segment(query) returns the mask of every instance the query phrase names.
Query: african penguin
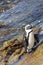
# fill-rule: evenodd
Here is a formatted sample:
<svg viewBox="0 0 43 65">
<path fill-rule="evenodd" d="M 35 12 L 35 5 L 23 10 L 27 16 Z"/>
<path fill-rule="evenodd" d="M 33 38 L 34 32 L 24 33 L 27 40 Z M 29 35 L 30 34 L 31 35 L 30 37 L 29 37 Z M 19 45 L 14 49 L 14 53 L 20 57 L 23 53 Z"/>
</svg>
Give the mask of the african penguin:
<svg viewBox="0 0 43 65">
<path fill-rule="evenodd" d="M 27 52 L 30 52 L 34 45 L 35 40 L 33 31 L 32 26 L 28 24 L 28 25 L 25 26 L 25 42 L 26 40 L 25 46 L 26 44 L 25 48 Z"/>
</svg>

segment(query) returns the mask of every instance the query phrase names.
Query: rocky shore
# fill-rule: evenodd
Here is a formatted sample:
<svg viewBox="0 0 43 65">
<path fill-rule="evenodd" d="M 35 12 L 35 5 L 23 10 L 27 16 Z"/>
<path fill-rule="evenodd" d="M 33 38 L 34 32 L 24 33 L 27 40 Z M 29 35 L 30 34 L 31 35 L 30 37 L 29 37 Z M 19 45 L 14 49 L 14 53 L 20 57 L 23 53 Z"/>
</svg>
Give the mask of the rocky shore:
<svg viewBox="0 0 43 65">
<path fill-rule="evenodd" d="M 43 48 L 43 45 L 41 45 L 41 47 L 38 47 L 38 49 L 33 53 L 32 54 L 27 54 L 27 53 L 25 53 L 25 49 L 24 46 L 23 46 L 24 40 L 23 39 L 24 39 L 23 33 L 22 35 L 18 35 L 13 37 L 15 37 L 7 41 L 4 41 L 2 47 L 0 47 L 0 63 L 1 65 L 7 65 L 20 59 L 20 57 L 23 55 L 26 58 L 25 60 L 23 59 L 24 60 L 19 63 L 19 65 L 24 65 L 25 64 L 25 62 L 27 63 L 28 61 L 31 61 L 29 63 L 33 61 L 29 59 L 30 57 L 31 59 L 35 57 L 38 57 L 39 58 L 40 55 L 39 54 L 43 54 L 43 50 L 41 51 L 42 48 Z M 37 27 L 32 30 L 34 31 L 34 34 L 38 33 L 40 31 L 41 28 Z M 38 52 L 40 53 L 38 54 Z M 28 64 L 26 64 L 26 65 L 28 65 Z M 26 60 L 26 59 L 28 59 Z M 24 61 L 24 63 L 23 62 Z M 41 48 L 42 47 L 42 48 Z M 40 50 L 39 50 L 40 49 Z M 39 55 L 39 56 L 38 56 Z M 43 56 L 42 56 L 43 57 Z M 23 64 L 22 64 L 23 63 Z"/>
</svg>

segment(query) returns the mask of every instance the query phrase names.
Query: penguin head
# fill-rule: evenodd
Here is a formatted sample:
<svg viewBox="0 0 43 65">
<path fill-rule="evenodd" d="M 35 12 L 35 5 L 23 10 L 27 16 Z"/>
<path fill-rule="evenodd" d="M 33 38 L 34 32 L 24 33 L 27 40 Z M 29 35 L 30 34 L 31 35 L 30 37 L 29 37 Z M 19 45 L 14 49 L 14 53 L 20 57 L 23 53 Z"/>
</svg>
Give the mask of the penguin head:
<svg viewBox="0 0 43 65">
<path fill-rule="evenodd" d="M 25 26 L 26 37 L 28 37 L 28 34 L 31 30 L 32 32 L 32 26 L 28 24 L 28 25 Z"/>
</svg>

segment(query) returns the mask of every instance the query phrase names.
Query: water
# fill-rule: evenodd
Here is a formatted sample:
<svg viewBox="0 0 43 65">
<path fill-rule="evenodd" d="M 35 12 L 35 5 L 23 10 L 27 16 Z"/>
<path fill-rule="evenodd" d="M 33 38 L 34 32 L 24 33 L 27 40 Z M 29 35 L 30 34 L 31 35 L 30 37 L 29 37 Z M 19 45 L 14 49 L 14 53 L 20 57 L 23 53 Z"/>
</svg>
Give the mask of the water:
<svg viewBox="0 0 43 65">
<path fill-rule="evenodd" d="M 6 25 L 2 28 L 0 28 L 0 35 L 1 33 L 0 38 L 0 45 L 2 45 L 2 42 L 6 40 L 8 40 L 12 38 L 17 35 L 22 34 L 24 31 L 21 29 L 27 24 L 32 24 L 33 26 L 39 22 L 40 21 L 42 22 L 38 25 L 36 25 L 42 27 L 43 30 L 43 0 L 14 0 L 9 2 L 5 1 L 5 0 L 4 1 L 2 0 L 0 3 L 1 6 L 6 6 L 6 2 L 7 2 L 8 7 L 10 4 L 11 6 L 14 5 L 16 5 L 12 7 L 5 11 L 0 14 L 0 24 L 4 24 Z M 8 30 L 7 31 L 10 29 L 10 33 L 8 34 L 4 34 L 5 32 L 4 31 Z M 43 34 L 43 32 L 39 33 L 42 34 Z M 20 30 L 17 29 L 20 28 Z M 13 29 L 13 33 L 12 31 Z M 4 33 L 2 33 L 3 31 Z M 7 9 L 7 8 L 6 7 L 6 9 Z M 16 30 L 15 31 L 15 29 L 16 29 Z M 42 36 L 42 38 L 43 38 L 43 37 Z M 13 65 L 14 65 L 14 64 L 13 63 Z"/>
</svg>

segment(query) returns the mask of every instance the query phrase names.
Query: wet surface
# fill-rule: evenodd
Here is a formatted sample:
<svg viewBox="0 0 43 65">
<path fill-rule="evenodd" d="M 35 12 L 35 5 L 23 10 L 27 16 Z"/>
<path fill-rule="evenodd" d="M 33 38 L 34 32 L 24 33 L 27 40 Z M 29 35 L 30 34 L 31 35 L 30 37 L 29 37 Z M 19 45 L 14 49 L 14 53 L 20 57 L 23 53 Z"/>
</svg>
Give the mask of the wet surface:
<svg viewBox="0 0 43 65">
<path fill-rule="evenodd" d="M 24 31 L 23 31 L 23 28 L 26 24 L 30 24 L 33 25 L 33 26 L 36 25 L 36 26 L 39 26 L 42 27 L 42 29 L 43 29 L 43 0 L 39 0 L 37 1 L 37 0 L 32 0 L 30 1 L 30 0 L 14 0 L 12 1 L 12 0 L 9 1 L 5 1 L 5 0 L 4 1 L 2 0 L 2 1 L 0 1 L 0 6 L 4 6 L 4 11 L 3 8 L 1 8 L 3 11 L 1 12 L 1 14 L 0 14 L 0 25 L 1 27 L 0 27 L 0 47 L 2 44 L 3 41 L 8 40 L 14 37 L 15 36 L 19 35 L 19 34 L 23 34 Z M 40 39 L 43 39 L 43 30 L 41 31 L 39 36 Z M 8 8 L 7 7 L 5 12 L 5 6 L 8 6 Z M 40 23 L 37 25 L 36 24 L 40 21 Z M 9 7 L 11 5 L 11 7 Z M 17 65 L 16 63 L 15 65 Z M 7 5 L 6 5 L 7 4 Z M 3 24 L 3 25 L 2 25 Z M 12 31 L 13 30 L 13 31 Z M 6 32 L 5 31 L 6 31 Z M 9 32 L 10 31 L 10 32 Z M 8 32 L 9 32 L 9 33 Z M 7 33 L 7 34 L 6 34 Z M 42 35 L 41 34 L 42 34 Z M 12 65 L 12 64 L 11 64 Z M 14 64 L 13 64 L 14 65 Z"/>
</svg>

